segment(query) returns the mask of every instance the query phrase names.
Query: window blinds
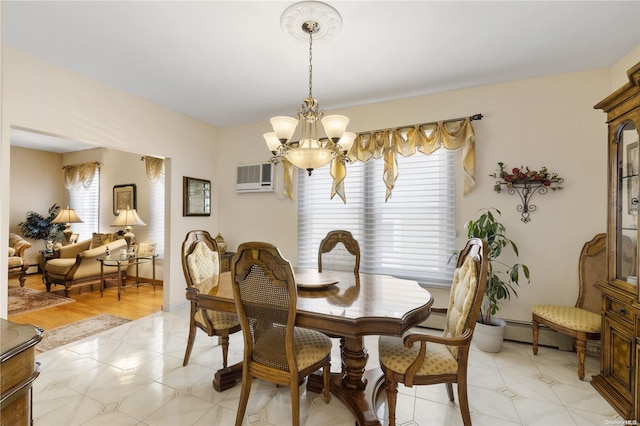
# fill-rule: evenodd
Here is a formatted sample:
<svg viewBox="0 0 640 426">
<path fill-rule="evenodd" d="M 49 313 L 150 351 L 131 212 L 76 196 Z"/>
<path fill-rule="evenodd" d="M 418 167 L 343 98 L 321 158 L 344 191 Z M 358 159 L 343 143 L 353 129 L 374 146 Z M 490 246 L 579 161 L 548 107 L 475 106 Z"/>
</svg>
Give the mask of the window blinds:
<svg viewBox="0 0 640 426">
<path fill-rule="evenodd" d="M 421 284 L 438 285 L 450 285 L 455 265 L 448 262 L 455 247 L 455 187 L 454 152 L 449 150 L 439 150 L 430 155 L 417 154 L 407 157 L 398 156 L 398 164 L 403 171 L 395 184 L 391 198 L 385 203 L 386 188 L 383 179 L 383 161 L 356 162 L 348 165 L 349 171 L 345 184 L 348 197 L 346 205 L 339 199 L 330 200 L 331 177 L 326 168 L 315 171 L 309 178 L 304 170 L 299 172 L 298 223 L 298 266 L 305 268 L 317 268 L 317 247 L 328 231 L 336 229 L 349 230 L 359 242 L 361 249 L 361 271 L 417 280 Z"/>
<path fill-rule="evenodd" d="M 99 167 L 95 167 L 93 178 L 88 186 L 81 185 L 69 186 L 70 207 L 74 209 L 79 218 L 84 222 L 80 223 L 72 223 L 71 228 L 73 232 L 79 234 L 79 241 L 92 238 L 92 233 L 98 232 L 99 226 L 99 203 L 100 171 Z"/>
</svg>

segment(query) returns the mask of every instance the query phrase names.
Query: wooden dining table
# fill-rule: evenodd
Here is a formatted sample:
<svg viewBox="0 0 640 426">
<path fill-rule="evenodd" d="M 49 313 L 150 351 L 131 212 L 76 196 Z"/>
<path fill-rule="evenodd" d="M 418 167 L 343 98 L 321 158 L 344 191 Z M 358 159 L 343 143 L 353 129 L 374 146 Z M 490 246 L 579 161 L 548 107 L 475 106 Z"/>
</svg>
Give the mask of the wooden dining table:
<svg viewBox="0 0 640 426">
<path fill-rule="evenodd" d="M 380 368 L 366 370 L 368 355 L 364 342 L 364 335 L 401 335 L 408 329 L 420 323 L 429 317 L 433 300 L 432 295 L 415 281 L 384 275 L 330 271 L 320 274 L 315 271 L 296 269 L 295 274 L 298 285 L 296 325 L 323 332 L 333 337 L 341 337 L 341 372 L 331 374 L 331 392 L 350 409 L 359 425 L 381 425 L 376 413 L 375 401 L 379 388 L 384 382 Z M 218 287 L 198 307 L 236 313 L 230 272 L 221 273 Z M 242 375 L 242 362 L 235 365 L 219 370 L 215 376 L 213 386 L 219 392 L 233 387 Z M 309 391 L 319 392 L 323 389 L 321 374 L 310 376 L 306 386 Z M 325 284 L 314 286 L 308 282 L 324 280 Z"/>
</svg>

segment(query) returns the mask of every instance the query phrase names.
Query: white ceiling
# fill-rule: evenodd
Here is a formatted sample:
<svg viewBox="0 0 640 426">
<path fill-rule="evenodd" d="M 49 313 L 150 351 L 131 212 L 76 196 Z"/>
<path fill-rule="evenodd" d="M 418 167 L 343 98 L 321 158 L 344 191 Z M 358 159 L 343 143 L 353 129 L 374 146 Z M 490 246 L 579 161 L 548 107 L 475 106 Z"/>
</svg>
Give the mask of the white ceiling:
<svg viewBox="0 0 640 426">
<path fill-rule="evenodd" d="M 280 15 L 292 2 L 260 1 L 78 1 L 4 1 L 4 43 L 161 105 L 220 127 L 263 121 L 274 115 L 293 115 L 308 91 L 308 44 L 289 38 L 280 28 Z M 469 1 L 329 1 L 343 17 L 343 29 L 335 38 L 323 44 L 313 44 L 313 93 L 326 112 L 337 108 L 541 76 L 610 66 L 640 43 L 640 1 Z"/>
</svg>

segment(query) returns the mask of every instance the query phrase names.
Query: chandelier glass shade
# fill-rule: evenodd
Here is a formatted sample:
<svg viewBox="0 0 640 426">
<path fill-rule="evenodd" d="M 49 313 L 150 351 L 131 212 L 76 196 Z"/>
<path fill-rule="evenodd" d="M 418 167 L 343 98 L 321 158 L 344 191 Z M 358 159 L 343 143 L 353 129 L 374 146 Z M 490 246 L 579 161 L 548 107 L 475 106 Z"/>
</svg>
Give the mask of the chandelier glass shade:
<svg viewBox="0 0 640 426">
<path fill-rule="evenodd" d="M 313 34 L 326 34 L 325 30 L 327 25 L 334 29 L 337 21 L 341 24 L 341 18 L 337 11 L 330 6 L 320 2 L 307 2 L 296 3 L 283 12 L 281 22 L 287 22 L 289 27 L 282 27 L 288 32 L 292 15 L 301 20 L 301 24 L 298 28 L 297 35 L 301 32 L 308 34 L 309 46 L 309 95 L 304 100 L 297 114 L 297 118 L 285 116 L 275 116 L 270 121 L 274 131 L 263 135 L 268 148 L 273 154 L 271 161 L 276 163 L 285 157 L 294 167 L 307 170 L 310 176 L 313 170 L 324 166 L 336 158 L 343 162 L 349 161 L 346 154 L 353 144 L 356 137 L 355 133 L 345 131 L 350 118 L 340 115 L 332 115 L 324 116 L 324 112 L 320 109 L 318 101 L 312 96 L 312 58 Z M 291 141 L 299 122 L 301 126 L 301 136 L 299 140 Z M 332 21 L 326 23 L 320 22 L 323 16 L 329 17 Z M 320 138 L 320 122 L 326 136 Z M 305 13 L 310 13 L 307 18 L 301 15 Z M 317 13 L 320 9 L 325 13 Z M 336 32 L 330 31 L 332 35 Z"/>
</svg>

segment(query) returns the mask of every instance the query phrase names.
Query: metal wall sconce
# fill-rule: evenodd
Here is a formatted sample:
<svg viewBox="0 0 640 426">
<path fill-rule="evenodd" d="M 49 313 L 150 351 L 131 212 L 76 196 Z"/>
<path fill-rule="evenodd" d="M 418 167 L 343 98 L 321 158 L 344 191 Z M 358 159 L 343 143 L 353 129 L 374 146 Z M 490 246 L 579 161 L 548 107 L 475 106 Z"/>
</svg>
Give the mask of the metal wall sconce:
<svg viewBox="0 0 640 426">
<path fill-rule="evenodd" d="M 563 178 L 559 177 L 557 173 L 550 173 L 546 167 L 542 167 L 539 171 L 531 170 L 527 167 L 513 168 L 510 173 L 506 171 L 506 167 L 504 163 L 498 162 L 498 171 L 490 176 L 502 179 L 494 184 L 494 191 L 499 193 L 505 188 L 509 195 L 518 194 L 521 200 L 521 204 L 517 206 L 517 211 L 521 213 L 521 221 L 525 223 L 531 222 L 530 213 L 537 211 L 537 206 L 531 203 L 532 197 L 537 193 L 542 195 L 546 194 L 549 190 L 555 191 L 562 188 Z"/>
</svg>

